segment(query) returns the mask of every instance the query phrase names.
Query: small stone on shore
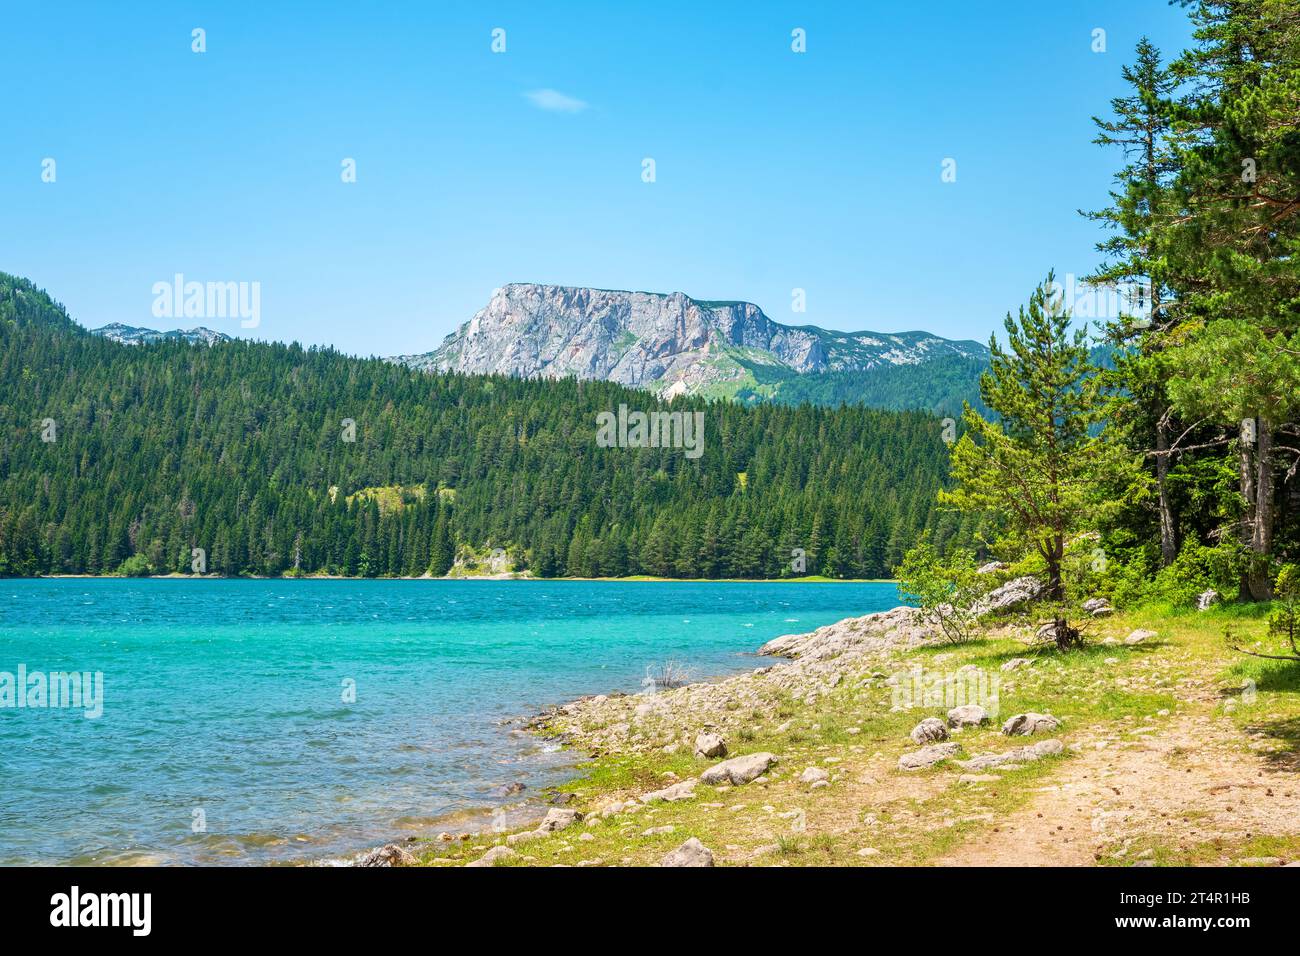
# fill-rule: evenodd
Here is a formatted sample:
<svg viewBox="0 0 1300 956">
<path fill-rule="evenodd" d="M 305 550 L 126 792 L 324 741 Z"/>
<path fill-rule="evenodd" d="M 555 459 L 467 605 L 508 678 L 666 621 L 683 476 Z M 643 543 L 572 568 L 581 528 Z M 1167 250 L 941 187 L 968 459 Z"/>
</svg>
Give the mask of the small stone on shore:
<svg viewBox="0 0 1300 956">
<path fill-rule="evenodd" d="M 1052 732 L 1060 728 L 1060 720 L 1050 715 L 1028 712 L 1012 716 L 1002 726 L 1002 733 L 1007 736 L 1031 735 L 1041 732 Z"/>
<path fill-rule="evenodd" d="M 677 802 L 692 799 L 696 796 L 694 790 L 700 779 L 696 778 L 692 778 L 662 789 L 644 794 L 639 799 L 644 803 L 650 803 L 656 801 Z"/>
<path fill-rule="evenodd" d="M 695 738 L 694 753 L 697 758 L 714 759 L 725 757 L 727 753 L 727 746 L 722 736 L 718 734 L 709 732 L 702 732 Z"/>
<path fill-rule="evenodd" d="M 477 860 L 467 864 L 468 867 L 489 867 L 496 866 L 501 861 L 517 857 L 517 852 L 506 846 L 496 846 L 487 851 L 484 855 Z"/>
<path fill-rule="evenodd" d="M 808 767 L 802 773 L 799 778 L 800 782 L 809 785 L 814 785 L 819 782 L 827 782 L 829 779 L 829 774 L 825 769 L 814 767 Z"/>
<path fill-rule="evenodd" d="M 772 753 L 760 752 L 724 761 L 703 772 L 700 777 L 701 782 L 712 785 L 727 783 L 737 786 L 749 783 L 764 774 L 772 764 L 776 762 L 776 757 Z"/>
<path fill-rule="evenodd" d="M 359 859 L 355 865 L 361 867 L 380 867 L 409 866 L 416 865 L 418 861 L 415 857 L 403 848 L 396 844 L 390 843 L 369 852 Z"/>
<path fill-rule="evenodd" d="M 956 755 L 961 749 L 960 744 L 953 742 L 932 745 L 913 752 L 903 754 L 899 757 L 898 766 L 900 770 L 914 770 L 926 768 Z"/>
<path fill-rule="evenodd" d="M 548 810 L 545 817 L 537 829 L 543 832 L 558 832 L 581 820 L 583 815 L 579 812 L 571 809 L 555 807 Z"/>
<path fill-rule="evenodd" d="M 948 725 L 954 728 L 960 728 L 968 726 L 978 726 L 988 723 L 990 719 L 986 710 L 978 704 L 968 704 L 952 708 L 947 714 Z"/>
<path fill-rule="evenodd" d="M 910 733 L 910 738 L 919 744 L 927 744 L 945 740 L 949 737 L 948 729 L 944 722 L 934 717 L 928 717 L 915 726 Z"/>
<path fill-rule="evenodd" d="M 713 853 L 695 837 L 691 837 L 661 860 L 659 867 L 714 867 Z"/>
</svg>

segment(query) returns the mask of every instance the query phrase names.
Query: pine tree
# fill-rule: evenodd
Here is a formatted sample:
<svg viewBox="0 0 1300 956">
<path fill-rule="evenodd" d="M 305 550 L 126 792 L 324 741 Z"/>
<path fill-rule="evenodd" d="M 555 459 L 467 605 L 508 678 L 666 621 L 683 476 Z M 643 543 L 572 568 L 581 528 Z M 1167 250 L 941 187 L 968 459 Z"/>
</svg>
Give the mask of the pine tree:
<svg viewBox="0 0 1300 956">
<path fill-rule="evenodd" d="M 991 369 L 981 379 L 981 400 L 1000 417 L 995 424 L 967 406 L 963 418 L 966 431 L 952 449 L 953 490 L 940 493 L 940 500 L 967 511 L 993 514 L 1004 532 L 1004 544 L 1018 553 L 1033 553 L 1042 561 L 1046 583 L 1045 597 L 1057 605 L 1053 632 L 1059 649 L 1078 643 L 1078 631 L 1069 625 L 1063 572 L 1067 542 L 1086 527 L 1093 514 L 1093 487 L 1098 469 L 1122 467 L 1116 444 L 1103 443 L 1089 432 L 1099 420 L 1103 403 L 1089 362 L 1085 329 L 1070 330 L 1070 313 L 1060 304 L 1054 274 L 1050 273 L 1016 317 L 1006 316 L 1007 351 L 991 338 Z"/>
<path fill-rule="evenodd" d="M 1171 207 L 1170 180 L 1179 168 L 1178 149 L 1184 142 L 1176 127 L 1178 77 L 1162 61 L 1160 51 L 1144 37 L 1137 43 L 1135 64 L 1123 67 L 1122 76 L 1133 92 L 1111 100 L 1113 119 L 1093 118 L 1100 132 L 1093 142 L 1121 149 L 1127 163 L 1116 175 L 1117 190 L 1111 192 L 1112 205 L 1102 211 L 1084 214 L 1116 232 L 1096 247 L 1108 258 L 1088 279 L 1100 288 L 1128 289 L 1131 312 L 1124 312 L 1109 326 L 1109 338 L 1120 350 L 1115 361 L 1116 394 L 1122 396 L 1110 407 L 1109 426 L 1123 430 L 1125 438 L 1146 444 L 1150 433 L 1157 500 L 1161 565 L 1170 565 L 1178 554 L 1178 521 L 1169 482 L 1171 436 L 1179 431 L 1164 387 L 1170 371 L 1163 346 L 1175 332 L 1178 319 L 1163 259 L 1177 210 Z"/>
<path fill-rule="evenodd" d="M 1239 487 L 1245 504 L 1239 538 L 1249 557 L 1240 588 L 1244 598 L 1267 599 L 1271 593 L 1280 470 L 1290 454 L 1289 480 L 1300 452 L 1279 442 L 1280 436 L 1300 433 L 1300 271 L 1300 142 L 1296 134 L 1296 117 L 1300 115 L 1300 9 L 1285 0 L 1203 0 L 1194 11 L 1197 45 L 1179 60 L 1176 67 L 1198 90 L 1188 114 L 1194 141 L 1183 152 L 1175 189 L 1182 215 L 1167 253 L 1169 277 L 1189 326 L 1172 354 L 1170 393 L 1175 408 L 1187 418 L 1204 417 L 1237 433 Z"/>
</svg>

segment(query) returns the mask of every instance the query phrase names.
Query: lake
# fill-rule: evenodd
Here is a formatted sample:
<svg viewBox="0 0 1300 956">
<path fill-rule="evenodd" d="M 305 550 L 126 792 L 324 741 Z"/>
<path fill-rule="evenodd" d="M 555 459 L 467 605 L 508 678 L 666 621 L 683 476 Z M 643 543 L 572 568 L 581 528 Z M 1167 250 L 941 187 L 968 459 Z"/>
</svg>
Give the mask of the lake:
<svg viewBox="0 0 1300 956">
<path fill-rule="evenodd" d="M 516 803 L 572 775 L 578 759 L 506 723 L 584 694 L 640 690 L 648 669 L 674 660 L 702 679 L 770 663 L 753 655 L 763 641 L 900 604 L 893 583 L 677 583 L 639 582 L 55 579 L 0 582 L 0 864 L 259 864 L 338 859 L 409 833 L 429 832 L 506 802 Z M 56 672 L 85 673 L 87 694 L 102 674 L 102 707 L 52 707 Z M 21 667 L 30 701 L 44 706 L 15 706 Z M 517 780 L 529 789 L 505 798 L 502 787 Z M 43 682 L 51 690 L 34 698 L 32 687 Z"/>
</svg>

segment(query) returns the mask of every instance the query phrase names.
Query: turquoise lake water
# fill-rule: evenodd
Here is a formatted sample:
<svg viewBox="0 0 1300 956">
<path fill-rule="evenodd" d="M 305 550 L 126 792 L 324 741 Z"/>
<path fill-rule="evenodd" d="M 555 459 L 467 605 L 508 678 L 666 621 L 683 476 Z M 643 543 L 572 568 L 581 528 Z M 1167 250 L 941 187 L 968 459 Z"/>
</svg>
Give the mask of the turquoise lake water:
<svg viewBox="0 0 1300 956">
<path fill-rule="evenodd" d="M 436 832 L 448 817 L 523 800 L 570 776 L 577 760 L 507 723 L 583 694 L 639 690 L 647 669 L 675 659 L 701 679 L 771 663 L 752 654 L 763 641 L 899 604 L 894 584 L 813 584 L 427 581 L 230 581 L 68 579 L 0 581 L 0 673 L 102 672 L 103 712 L 87 719 L 84 709 L 0 706 L 0 863 L 168 864 L 256 864 L 338 859 L 409 833 Z M 507 799 L 500 788 L 517 780 L 529 789 Z"/>
</svg>

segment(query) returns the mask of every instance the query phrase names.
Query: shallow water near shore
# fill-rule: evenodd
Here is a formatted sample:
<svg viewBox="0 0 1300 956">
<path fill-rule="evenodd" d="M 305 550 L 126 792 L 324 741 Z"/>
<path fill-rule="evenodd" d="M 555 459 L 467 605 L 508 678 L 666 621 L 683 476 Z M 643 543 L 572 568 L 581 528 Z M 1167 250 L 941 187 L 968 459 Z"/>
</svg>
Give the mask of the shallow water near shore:
<svg viewBox="0 0 1300 956">
<path fill-rule="evenodd" d="M 764 641 L 899 604 L 894 583 L 795 584 L 635 582 L 65 579 L 0 581 L 0 673 L 101 672 L 104 712 L 88 719 L 83 709 L 0 706 L 0 863 L 162 864 L 261 864 L 341 858 L 405 834 L 426 832 L 441 819 L 520 800 L 571 775 L 575 758 L 504 722 L 586 694 L 640 690 L 647 670 L 675 660 L 700 680 L 763 665 L 753 653 Z M 520 796 L 503 797 L 500 789 L 516 780 L 528 786 Z"/>
</svg>

